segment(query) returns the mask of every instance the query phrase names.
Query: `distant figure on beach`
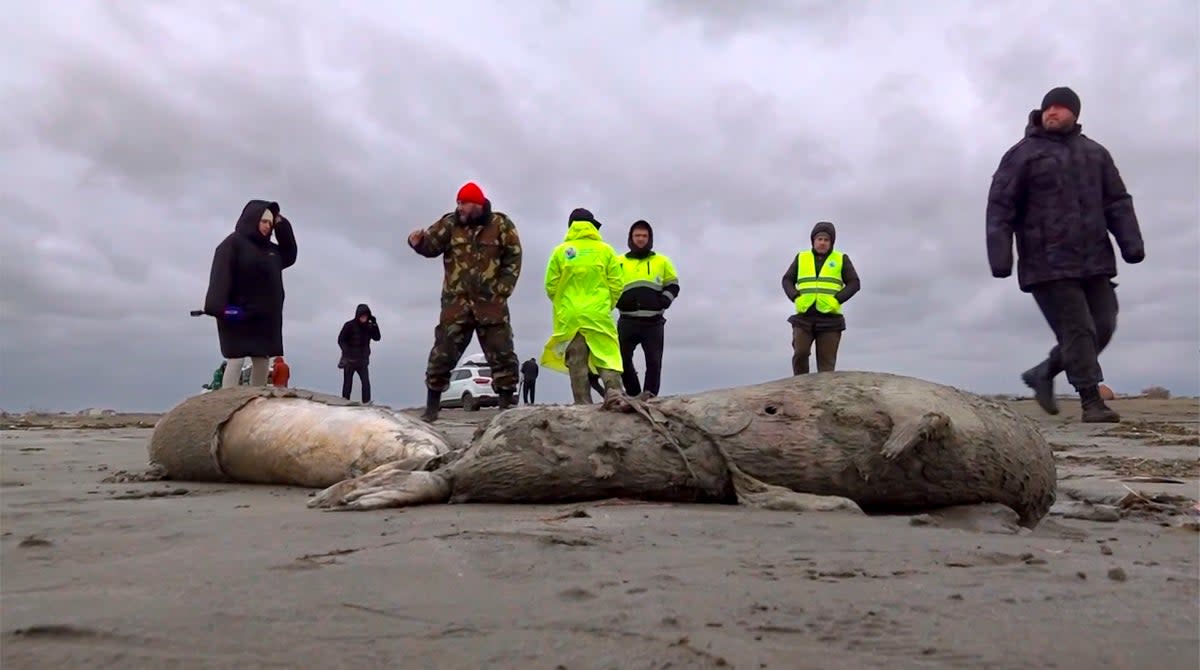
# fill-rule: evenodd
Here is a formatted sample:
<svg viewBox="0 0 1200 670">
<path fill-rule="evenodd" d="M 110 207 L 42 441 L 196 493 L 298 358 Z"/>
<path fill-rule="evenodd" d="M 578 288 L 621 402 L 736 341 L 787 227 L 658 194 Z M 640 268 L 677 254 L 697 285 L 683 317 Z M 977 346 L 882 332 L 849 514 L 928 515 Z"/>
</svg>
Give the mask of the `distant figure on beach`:
<svg viewBox="0 0 1200 670">
<path fill-rule="evenodd" d="M 290 367 L 281 355 L 274 358 L 271 368 L 271 377 L 270 382 L 272 386 L 282 388 L 287 388 L 290 378 Z"/>
<path fill-rule="evenodd" d="M 1012 274 L 1014 236 L 1016 240 L 1019 290 L 1032 295 L 1057 340 L 1044 361 L 1021 374 L 1023 382 L 1034 390 L 1037 403 L 1049 414 L 1059 413 L 1054 393 L 1054 378 L 1062 371 L 1080 396 L 1083 422 L 1120 422 L 1120 416 L 1105 404 L 1098 388 L 1104 377 L 1097 357 L 1115 334 L 1118 306 L 1113 279 L 1118 273 L 1110 233 L 1114 236 L 1124 262 L 1135 264 L 1145 260 L 1144 243 L 1131 198 L 1107 148 L 1083 134 L 1078 120 L 1082 101 L 1069 87 L 1056 87 L 1046 93 L 1039 108 L 1030 111 L 1024 137 L 1004 153 L 992 178 L 986 212 L 986 244 L 993 278 L 1007 278 Z"/>
<path fill-rule="evenodd" d="M 342 397 L 349 400 L 351 396 L 354 374 L 358 374 L 361 385 L 361 403 L 366 404 L 371 403 L 371 385 L 369 373 L 369 361 L 371 353 L 371 341 L 381 341 L 381 335 L 377 320 L 366 303 L 357 305 L 354 317 L 343 324 L 337 339 L 341 354 L 338 365 L 343 371 Z"/>
<path fill-rule="evenodd" d="M 625 392 L 631 396 L 655 397 L 660 392 L 665 320 L 664 313 L 678 296 L 680 288 L 676 271 L 670 258 L 653 250 L 653 228 L 646 220 L 638 220 L 630 226 L 627 242 L 629 249 L 621 259 L 623 274 L 623 292 L 617 304 L 619 315 L 617 326 L 621 349 L 623 370 L 622 376 Z M 646 367 L 644 385 L 640 384 L 634 364 L 633 353 L 641 345 Z"/>
<path fill-rule="evenodd" d="M 536 359 L 531 357 L 522 364 L 521 368 L 522 382 L 521 380 L 522 392 L 522 400 L 526 405 L 535 404 L 536 383 L 539 372 L 539 367 Z"/>
<path fill-rule="evenodd" d="M 810 370 L 809 361 L 814 342 L 816 346 L 817 372 L 834 371 L 840 342 L 847 325 L 841 307 L 860 290 L 860 280 L 849 256 L 835 249 L 836 231 L 834 223 L 822 221 L 815 224 L 810 233 L 810 248 L 799 251 L 781 278 L 782 290 L 795 307 L 795 312 L 788 320 L 792 326 L 792 375 L 808 374 Z"/>
<path fill-rule="evenodd" d="M 499 410 L 514 406 L 519 378 L 519 360 L 515 352 L 508 302 L 519 279 L 523 252 L 515 223 L 504 213 L 493 211 L 491 202 L 475 182 L 467 182 L 458 190 L 455 210 L 445 214 L 427 229 L 418 229 L 409 234 L 408 243 L 416 253 L 429 258 L 442 256 L 444 271 L 441 295 L 441 310 L 426 368 L 427 406 L 421 418 L 428 422 L 436 421 L 440 410 L 441 396 L 449 386 L 450 374 L 473 337 L 477 337 L 492 373 L 492 385 L 498 396 Z"/>
<path fill-rule="evenodd" d="M 292 227 L 288 219 L 281 215 L 278 203 L 252 199 L 245 206 L 233 231 L 215 248 L 203 313 L 216 317 L 221 354 L 227 361 L 222 386 L 234 386 L 238 384 L 244 357 L 251 360 L 250 385 L 266 386 L 270 357 L 283 355 L 282 318 L 284 295 L 282 271 L 296 263 L 297 247 Z M 277 243 L 270 240 L 273 233 Z"/>
<path fill-rule="evenodd" d="M 622 394 L 620 346 L 612 314 L 623 287 L 620 259 L 614 249 L 603 240 L 599 232 L 601 224 L 588 209 L 576 208 L 568 218 L 568 231 L 563 242 L 553 249 L 547 266 L 544 289 L 553 306 L 553 332 L 544 348 L 540 362 L 546 367 L 569 375 L 574 404 L 590 404 L 589 372 L 596 374 L 603 380 L 605 398 Z"/>
</svg>

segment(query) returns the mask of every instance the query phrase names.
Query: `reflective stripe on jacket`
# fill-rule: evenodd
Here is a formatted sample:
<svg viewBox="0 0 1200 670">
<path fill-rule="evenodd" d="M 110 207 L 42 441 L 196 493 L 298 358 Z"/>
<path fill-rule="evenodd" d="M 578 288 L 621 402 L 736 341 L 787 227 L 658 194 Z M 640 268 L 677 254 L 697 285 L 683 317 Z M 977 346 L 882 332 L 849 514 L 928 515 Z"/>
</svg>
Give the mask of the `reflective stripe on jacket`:
<svg viewBox="0 0 1200 670">
<path fill-rule="evenodd" d="M 830 251 L 818 275 L 815 266 L 815 253 L 810 249 L 799 252 L 798 257 L 796 288 L 798 294 L 794 302 L 797 313 L 803 313 L 815 304 L 819 312 L 830 314 L 841 314 L 841 306 L 835 296 L 844 286 L 842 278 L 842 253 L 834 250 Z"/>
</svg>

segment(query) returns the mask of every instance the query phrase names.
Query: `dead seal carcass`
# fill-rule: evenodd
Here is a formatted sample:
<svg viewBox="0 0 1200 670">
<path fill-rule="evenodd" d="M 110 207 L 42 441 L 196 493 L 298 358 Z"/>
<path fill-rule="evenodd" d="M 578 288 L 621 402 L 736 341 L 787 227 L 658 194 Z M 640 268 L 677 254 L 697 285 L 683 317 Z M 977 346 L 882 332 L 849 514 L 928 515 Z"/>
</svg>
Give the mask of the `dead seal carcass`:
<svg viewBox="0 0 1200 670">
<path fill-rule="evenodd" d="M 836 372 L 797 376 L 761 384 L 643 402 L 624 398 L 620 407 L 556 406 L 511 409 L 499 415 L 466 449 L 434 459 L 414 471 L 410 464 L 389 464 L 320 492 L 308 506 L 333 509 L 360 509 L 442 502 L 565 502 L 617 497 L 675 501 L 734 502 L 774 508 L 820 508 L 857 507 L 868 512 L 907 512 L 978 503 L 1001 503 L 1015 510 L 1023 526 L 1035 526 L 1055 501 L 1056 472 L 1052 451 L 1032 421 L 996 401 L 941 384 L 887 373 Z"/>
<path fill-rule="evenodd" d="M 449 443 L 437 429 L 386 407 L 364 406 L 337 397 L 298 389 L 237 386 L 190 397 L 172 409 L 157 422 L 148 447 L 151 467 L 169 479 L 199 481 L 231 481 L 322 488 L 361 474 L 386 463 L 419 465 L 449 450 Z"/>
</svg>

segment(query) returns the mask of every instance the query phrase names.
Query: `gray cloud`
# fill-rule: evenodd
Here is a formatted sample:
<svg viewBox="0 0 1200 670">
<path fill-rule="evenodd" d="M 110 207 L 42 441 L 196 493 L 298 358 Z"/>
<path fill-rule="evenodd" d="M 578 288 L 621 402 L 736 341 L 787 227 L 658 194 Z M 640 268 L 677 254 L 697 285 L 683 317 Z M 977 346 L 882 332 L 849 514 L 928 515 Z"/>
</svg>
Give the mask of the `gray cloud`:
<svg viewBox="0 0 1200 670">
<path fill-rule="evenodd" d="M 1161 383 L 1180 393 L 1200 393 L 1200 305 L 1196 299 L 1200 248 L 1197 10 L 1193 2 L 1156 3 L 1131 16 L 1115 7 L 1060 7 L 1052 24 L 1020 3 L 942 4 L 919 17 L 889 3 L 712 3 L 665 0 L 607 6 L 565 1 L 503 11 L 485 5 L 408 11 L 312 5 L 298 14 L 277 3 L 78 3 L 70 17 L 28 4 L 13 9 L 0 34 L 12 55 L 0 65 L 0 144 L 8 158 L 0 168 L 0 375 L 0 408 L 74 408 L 95 405 L 162 410 L 198 389 L 219 361 L 213 321 L 186 317 L 203 297 L 213 250 L 249 198 L 277 199 L 296 226 L 300 262 L 286 273 L 285 343 L 296 383 L 333 392 L 340 386 L 335 335 L 358 301 L 372 304 L 384 329 L 371 374 L 380 402 L 418 403 L 436 314 L 441 264 L 412 254 L 403 238 L 450 208 L 458 185 L 472 178 L 517 222 L 527 255 L 512 307 L 519 355 L 537 357 L 550 329 L 550 310 L 541 286 L 546 257 L 565 232 L 567 211 L 587 205 L 603 220 L 606 240 L 623 250 L 628 223 L 644 217 L 656 225 L 656 245 L 674 259 L 682 277 L 683 295 L 669 314 L 664 392 L 684 392 L 788 375 L 791 338 L 779 278 L 817 220 L 830 219 L 863 278 L 863 291 L 850 304 L 840 367 L 897 371 L 983 391 L 1021 391 L 1017 374 L 1051 347 L 1051 336 L 1031 298 L 987 272 L 982 216 L 991 173 L 1046 89 L 1065 82 L 1081 93 L 1084 131 L 1110 148 L 1135 200 L 1147 242 L 1147 263 L 1120 269 L 1120 329 L 1101 362 L 1118 392 Z M 547 373 L 541 395 L 566 400 L 566 378 Z"/>
</svg>

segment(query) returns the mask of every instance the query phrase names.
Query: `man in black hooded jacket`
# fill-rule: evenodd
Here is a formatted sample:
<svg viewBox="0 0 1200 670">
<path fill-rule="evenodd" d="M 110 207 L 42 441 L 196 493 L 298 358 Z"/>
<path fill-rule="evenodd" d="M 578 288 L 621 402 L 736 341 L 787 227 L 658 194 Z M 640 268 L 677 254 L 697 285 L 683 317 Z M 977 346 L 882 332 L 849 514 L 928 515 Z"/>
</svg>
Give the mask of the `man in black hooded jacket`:
<svg viewBox="0 0 1200 670">
<path fill-rule="evenodd" d="M 348 400 L 351 395 L 354 374 L 358 373 L 361 383 L 361 402 L 366 405 L 371 399 L 371 386 L 368 368 L 370 356 L 370 341 L 381 341 L 381 335 L 376 319 L 367 304 L 359 304 L 356 309 L 354 318 L 345 322 L 337 339 L 341 352 L 340 366 L 343 370 L 343 378 L 342 397 Z"/>
<path fill-rule="evenodd" d="M 656 396 L 660 391 L 665 319 L 663 315 L 677 297 L 680 289 L 678 278 L 672 261 L 665 255 L 653 250 L 653 229 L 646 220 L 638 220 L 630 226 L 627 242 L 629 250 L 621 259 L 624 287 L 616 306 L 619 311 L 618 335 L 623 363 L 622 383 L 628 396 L 638 396 L 642 393 L 633 360 L 634 350 L 641 345 L 646 366 L 644 390 L 646 396 Z"/>
<path fill-rule="evenodd" d="M 818 372 L 834 371 L 842 333 L 847 328 L 841 306 L 860 290 L 860 279 L 848 255 L 834 249 L 836 230 L 833 223 L 824 221 L 815 224 L 810 234 L 811 249 L 801 250 L 793 259 L 781 280 L 783 290 L 797 311 L 788 318 L 793 330 L 793 348 L 792 367 L 794 375 L 807 374 L 809 370 L 809 357 L 815 342 Z"/>
<path fill-rule="evenodd" d="M 1049 414 L 1058 414 L 1053 387 L 1053 379 L 1062 371 L 1080 396 L 1083 422 L 1119 422 L 1121 417 L 1104 403 L 1098 388 L 1104 377 L 1097 357 L 1115 333 L 1118 308 L 1113 279 L 1117 273 L 1111 233 L 1126 263 L 1140 263 L 1145 257 L 1144 243 L 1130 196 L 1108 150 L 1083 134 L 1077 121 L 1081 106 L 1078 95 L 1068 87 L 1057 87 L 1046 93 L 1039 109 L 1030 111 L 1024 137 L 1004 154 L 992 178 L 986 212 L 986 244 L 992 276 L 1004 279 L 1012 274 L 1014 236 L 1018 253 L 1017 270 L 1019 289 L 1032 294 L 1057 341 L 1045 360 L 1022 374 L 1023 381 L 1034 390 L 1039 405 Z"/>
</svg>

